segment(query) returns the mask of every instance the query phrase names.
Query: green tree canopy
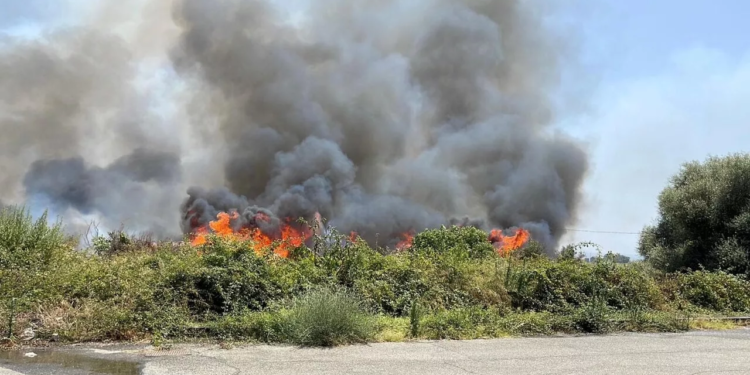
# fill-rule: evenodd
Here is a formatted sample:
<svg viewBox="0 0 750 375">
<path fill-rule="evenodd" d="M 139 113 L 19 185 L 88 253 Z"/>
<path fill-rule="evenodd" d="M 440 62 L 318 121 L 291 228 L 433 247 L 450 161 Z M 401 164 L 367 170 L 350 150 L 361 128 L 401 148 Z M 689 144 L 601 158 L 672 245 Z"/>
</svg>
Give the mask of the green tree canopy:
<svg viewBox="0 0 750 375">
<path fill-rule="evenodd" d="M 679 173 L 672 178 L 669 184 L 659 195 L 659 216 L 655 225 L 647 226 L 641 234 L 638 252 L 656 267 L 668 271 L 699 268 L 720 269 L 736 274 L 750 275 L 750 154 L 733 154 L 725 157 L 710 157 L 704 162 L 691 162 L 683 165 Z"/>
</svg>

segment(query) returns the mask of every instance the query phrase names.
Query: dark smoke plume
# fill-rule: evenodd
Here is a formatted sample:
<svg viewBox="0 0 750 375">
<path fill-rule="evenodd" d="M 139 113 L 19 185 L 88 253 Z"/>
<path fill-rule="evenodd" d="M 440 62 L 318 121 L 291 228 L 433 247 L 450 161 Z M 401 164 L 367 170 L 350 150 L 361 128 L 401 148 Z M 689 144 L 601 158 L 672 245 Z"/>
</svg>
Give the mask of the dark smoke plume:
<svg viewBox="0 0 750 375">
<path fill-rule="evenodd" d="M 149 206 L 159 201 L 153 189 L 174 184 L 180 179 L 180 165 L 178 157 L 169 153 L 137 149 L 132 153 L 121 158 L 104 168 L 86 165 L 81 157 L 37 161 L 32 164 L 23 181 L 28 196 L 33 199 L 41 199 L 56 212 L 64 212 L 71 208 L 83 214 L 100 213 L 108 222 L 109 226 L 122 224 L 117 222 L 109 222 L 117 219 L 124 222 L 126 218 L 136 222 L 131 224 L 161 233 L 166 232 L 165 224 L 160 222 L 162 215 L 152 216 L 142 214 L 150 211 Z"/>
<path fill-rule="evenodd" d="M 464 220 L 480 227 L 525 227 L 551 248 L 565 232 L 565 225 L 573 220 L 587 166 L 586 154 L 576 143 L 549 129 L 554 118 L 549 96 L 557 83 L 559 55 L 535 6 L 523 1 L 356 1 L 330 0 L 315 2 L 300 26 L 289 26 L 267 1 L 222 1 L 184 0 L 177 3 L 175 20 L 183 31 L 171 56 L 181 75 L 196 78 L 215 93 L 214 102 L 226 151 L 223 167 L 227 189 L 189 191 L 187 230 L 214 217 L 217 211 L 265 207 L 280 217 L 308 217 L 318 211 L 342 232 L 356 231 L 371 243 L 376 235 L 393 240 L 401 233 Z"/>
<path fill-rule="evenodd" d="M 95 220 L 104 230 L 126 225 L 129 229 L 150 231 L 163 235 L 181 235 L 174 216 L 181 199 L 179 144 L 165 132 L 163 120 L 150 107 L 156 104 L 138 86 L 139 68 L 133 47 L 119 35 L 88 25 L 51 31 L 33 39 L 0 36 L 0 176 L 0 197 L 7 203 L 24 204 L 36 214 L 48 208 L 51 212 L 51 219 L 61 215 L 69 229 L 79 233 Z"/>
<path fill-rule="evenodd" d="M 131 216 L 162 234 L 188 233 L 216 218 L 220 211 L 239 211 L 239 226 L 275 225 L 287 218 L 310 218 L 317 212 L 342 232 L 356 231 L 370 243 L 391 244 L 404 232 L 453 224 L 492 228 L 524 227 L 552 250 L 575 217 L 588 164 L 583 147 L 552 128 L 556 119 L 550 95 L 559 88 L 560 62 L 566 51 L 547 24 L 543 2 L 513 0 L 317 0 L 293 23 L 271 0 L 177 0 L 151 3 L 141 10 L 143 20 L 128 37 L 108 32 L 114 26 L 91 23 L 82 28 L 52 32 L 39 41 L 12 40 L 0 44 L 0 165 L 5 173 L 0 179 L 1 198 L 7 201 L 43 201 L 61 211 L 94 214 L 113 224 Z M 144 70 L 167 81 L 172 91 L 157 93 L 139 86 Z M 147 62 L 161 56 L 165 63 L 149 70 Z M 105 14 L 120 14 L 129 7 L 118 5 Z"/>
</svg>

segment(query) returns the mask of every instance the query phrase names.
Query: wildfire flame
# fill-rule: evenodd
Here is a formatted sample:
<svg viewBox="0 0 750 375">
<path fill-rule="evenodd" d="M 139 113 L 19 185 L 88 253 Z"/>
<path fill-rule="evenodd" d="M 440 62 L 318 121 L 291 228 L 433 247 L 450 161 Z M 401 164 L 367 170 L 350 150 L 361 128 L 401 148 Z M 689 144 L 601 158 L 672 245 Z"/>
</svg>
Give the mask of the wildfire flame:
<svg viewBox="0 0 750 375">
<path fill-rule="evenodd" d="M 415 237 L 415 233 L 414 231 L 411 231 L 401 234 L 402 240 L 396 244 L 396 250 L 400 251 L 408 249 L 412 247 L 414 238 Z"/>
<path fill-rule="evenodd" d="M 526 229 L 519 228 L 513 236 L 504 236 L 502 229 L 495 229 L 491 231 L 489 238 L 490 242 L 494 245 L 498 252 L 502 256 L 506 256 L 519 249 L 528 242 L 530 238 L 530 234 Z"/>
<path fill-rule="evenodd" d="M 291 250 L 304 244 L 308 239 L 312 237 L 312 231 L 306 226 L 297 228 L 289 224 L 291 220 L 281 224 L 279 235 L 275 236 L 271 234 L 263 232 L 260 228 L 243 228 L 237 231 L 232 228 L 231 221 L 236 219 L 240 216 L 235 212 L 230 214 L 224 212 L 217 214 L 217 220 L 211 222 L 206 226 L 197 228 L 194 232 L 194 237 L 190 243 L 194 246 L 199 246 L 205 244 L 210 234 L 225 238 L 230 238 L 245 242 L 249 242 L 251 247 L 256 253 L 260 254 L 271 247 L 273 252 L 283 258 L 287 258 Z M 255 217 L 255 221 L 266 222 L 271 221 L 268 216 L 262 213 L 258 213 Z"/>
<path fill-rule="evenodd" d="M 217 215 L 217 220 L 211 222 L 194 230 L 194 236 L 191 242 L 193 246 L 199 246 L 205 244 L 210 234 L 225 238 L 231 238 L 249 243 L 251 247 L 256 253 L 261 254 L 268 249 L 272 249 L 274 253 L 284 258 L 288 257 L 291 250 L 305 244 L 312 236 L 312 229 L 306 225 L 291 225 L 292 220 L 286 220 L 280 227 L 276 235 L 264 232 L 259 228 L 243 228 L 237 231 L 233 229 L 232 222 L 240 216 L 235 212 L 229 213 L 222 212 Z M 490 232 L 488 240 L 496 249 L 501 256 L 507 256 L 524 246 L 530 240 L 530 233 L 526 230 L 519 227 L 513 235 L 505 236 L 502 229 L 495 229 Z M 395 249 L 401 251 L 411 248 L 416 234 L 413 230 L 401 234 L 401 240 L 396 244 Z M 263 213 L 258 213 L 254 218 L 255 222 L 270 222 L 271 218 Z M 357 241 L 359 237 L 357 233 L 352 231 L 349 236 L 349 241 L 353 243 Z M 321 226 L 320 215 L 315 215 L 316 222 Z"/>
<path fill-rule="evenodd" d="M 216 221 L 212 221 L 207 227 L 201 227 L 196 230 L 195 235 L 192 241 L 192 246 L 197 246 L 205 244 L 207 241 L 207 237 L 210 233 L 209 228 L 218 236 L 225 237 L 232 235 L 233 231 L 230 224 L 231 220 L 236 219 L 238 216 L 236 212 L 231 215 L 223 212 L 218 214 Z"/>
</svg>

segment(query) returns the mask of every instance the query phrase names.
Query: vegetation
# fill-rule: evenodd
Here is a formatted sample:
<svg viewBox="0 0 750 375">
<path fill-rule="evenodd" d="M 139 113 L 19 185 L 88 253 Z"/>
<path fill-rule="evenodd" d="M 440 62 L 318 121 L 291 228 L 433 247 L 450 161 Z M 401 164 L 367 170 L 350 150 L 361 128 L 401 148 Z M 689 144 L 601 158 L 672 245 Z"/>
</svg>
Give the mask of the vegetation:
<svg viewBox="0 0 750 375">
<path fill-rule="evenodd" d="M 655 225 L 646 227 L 640 240 L 639 251 L 654 267 L 669 272 L 685 270 L 722 270 L 732 274 L 750 276 L 750 154 L 734 154 L 723 158 L 713 157 L 702 163 L 692 162 L 684 165 L 679 173 L 672 178 L 668 187 L 663 190 L 659 197 L 659 219 Z"/>
<path fill-rule="evenodd" d="M 614 255 L 601 256 L 588 263 L 578 252 L 580 246 L 569 247 L 556 261 L 540 255 L 539 245 L 532 243 L 508 257 L 500 257 L 486 241 L 487 234 L 472 228 L 442 228 L 417 234 L 410 250 L 385 255 L 361 241 L 351 242 L 336 234 L 315 238 L 315 246 L 296 248 L 287 260 L 270 253 L 258 254 L 245 242 L 214 236 L 198 248 L 186 244 L 154 243 L 119 231 L 94 241 L 90 251 L 78 251 L 60 230 L 60 224 L 48 225 L 46 216 L 35 221 L 22 209 L 10 207 L 0 211 L 0 312 L 0 336 L 12 332 L 16 343 L 24 340 L 24 331 L 33 330 L 36 340 L 58 339 L 65 342 L 150 339 L 157 346 L 166 340 L 211 339 L 227 341 L 244 340 L 326 346 L 373 341 L 398 341 L 410 339 L 457 339 L 586 332 L 639 331 L 675 331 L 689 328 L 689 317 L 750 312 L 750 283 L 743 277 L 724 272 L 702 271 L 674 274 L 661 272 L 642 262 L 618 264 Z"/>
</svg>

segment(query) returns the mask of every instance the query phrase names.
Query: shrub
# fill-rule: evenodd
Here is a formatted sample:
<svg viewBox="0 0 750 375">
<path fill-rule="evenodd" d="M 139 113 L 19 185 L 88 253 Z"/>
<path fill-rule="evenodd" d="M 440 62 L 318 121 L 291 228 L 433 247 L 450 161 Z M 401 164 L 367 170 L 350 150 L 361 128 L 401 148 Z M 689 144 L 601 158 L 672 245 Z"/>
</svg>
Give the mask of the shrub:
<svg viewBox="0 0 750 375">
<path fill-rule="evenodd" d="M 497 321 L 501 318 L 497 313 L 479 308 L 474 307 L 470 308 L 459 308 L 448 310 L 441 310 L 424 317 L 422 321 L 422 330 L 424 338 L 433 339 L 475 339 L 485 337 L 497 336 L 496 332 L 499 327 Z"/>
<path fill-rule="evenodd" d="M 293 300 L 288 314 L 282 322 L 280 328 L 283 336 L 290 342 L 304 346 L 333 346 L 354 343 L 363 343 L 373 338 L 375 334 L 375 321 L 358 300 L 348 293 L 338 290 L 324 289 L 310 291 Z"/>
<path fill-rule="evenodd" d="M 410 252 L 429 254 L 444 254 L 451 253 L 459 257 L 482 258 L 494 255 L 496 253 L 494 248 L 488 240 L 488 234 L 483 231 L 473 227 L 465 227 L 451 226 L 453 227 L 429 230 L 419 233 L 414 239 Z"/>
<path fill-rule="evenodd" d="M 608 307 L 604 301 L 595 299 L 582 307 L 576 311 L 573 316 L 575 326 L 577 330 L 588 333 L 603 333 L 609 331 L 610 327 L 610 323 L 608 319 L 609 314 Z"/>
<path fill-rule="evenodd" d="M 282 335 L 283 327 L 283 323 L 289 313 L 283 311 L 279 312 L 263 311 L 264 312 L 242 311 L 222 317 L 208 325 L 208 329 L 209 337 L 214 337 L 223 340 L 255 340 L 266 343 L 281 342 L 285 341 Z"/>
<path fill-rule="evenodd" d="M 337 283 L 347 287 L 360 296 L 366 304 L 378 312 L 395 316 L 407 316 L 413 300 L 419 300 L 423 308 L 428 310 L 449 308 L 473 305 L 494 306 L 507 303 L 509 299 L 495 268 L 497 257 L 482 259 L 472 259 L 452 252 L 426 254 L 419 252 L 412 252 L 384 255 L 368 248 L 350 252 L 350 254 L 340 261 L 339 266 L 331 271 Z"/>
<path fill-rule="evenodd" d="M 500 314 L 495 310 L 472 307 L 438 311 L 424 317 L 422 324 L 422 337 L 430 339 L 473 339 L 519 335 L 546 335 L 558 332 L 573 332 L 577 329 L 572 314 L 563 315 L 546 312 L 516 312 L 504 315 Z"/>
<path fill-rule="evenodd" d="M 688 330 L 690 322 L 686 315 L 675 312 L 634 309 L 611 315 L 615 318 L 611 325 L 613 330 L 632 332 L 678 332 Z"/>
<path fill-rule="evenodd" d="M 3 247 L 0 275 L 0 320 L 6 322 L 15 316 L 17 334 L 33 324 L 40 338 L 49 338 L 56 332 L 63 340 L 143 339 L 152 334 L 156 343 L 163 338 L 202 337 L 230 340 L 239 339 L 327 346 L 372 340 L 402 340 L 408 337 L 435 338 L 471 338 L 544 334 L 556 332 L 605 332 L 611 330 L 675 330 L 685 321 L 670 317 L 675 306 L 712 313 L 750 311 L 750 283 L 729 273 L 710 271 L 666 275 L 645 263 L 617 264 L 614 256 L 599 257 L 591 264 L 580 259 L 579 247 L 591 244 L 572 245 L 557 261 L 542 256 L 532 245 L 508 258 L 498 257 L 483 232 L 470 228 L 447 228 L 419 234 L 411 251 L 385 254 L 360 241 L 354 243 L 326 238 L 315 242 L 315 249 L 299 247 L 286 259 L 253 251 L 247 242 L 211 236 L 202 247 L 164 243 L 156 246 L 119 233 L 99 241 L 100 252 L 80 252 L 67 245 L 57 226 L 48 226 L 45 219 L 33 222 L 25 211 L 3 211 L 0 221 Z M 742 258 L 736 249 L 742 244 L 732 239 L 723 242 L 724 252 Z"/>
<path fill-rule="evenodd" d="M 60 222 L 50 226 L 48 223 L 46 210 L 40 218 L 34 221 L 28 211 L 19 207 L 9 206 L 0 208 L 0 269 L 43 269 L 50 265 L 66 246 L 66 239 L 62 232 Z"/>
<path fill-rule="evenodd" d="M 513 253 L 517 257 L 521 259 L 533 259 L 543 257 L 545 253 L 545 249 L 544 245 L 537 241 L 530 240 L 527 244 Z"/>
<path fill-rule="evenodd" d="M 679 292 L 682 297 L 693 305 L 707 309 L 716 311 L 731 312 L 746 312 L 750 311 L 750 282 L 729 274 L 722 272 L 697 271 L 692 273 L 678 275 Z"/>
<path fill-rule="evenodd" d="M 359 245 L 338 260 L 336 268 L 330 270 L 337 283 L 350 289 L 361 297 L 364 303 L 369 307 L 383 313 L 399 316 L 405 315 L 412 301 L 428 293 L 431 283 L 429 276 L 431 270 L 420 267 L 408 256 L 404 254 L 383 255 L 368 247 Z"/>
<path fill-rule="evenodd" d="M 418 302 L 414 301 L 412 304 L 409 315 L 410 329 L 410 333 L 411 337 L 418 337 L 420 330 L 421 310 L 420 310 Z"/>
<path fill-rule="evenodd" d="M 138 251 L 146 249 L 154 249 L 156 244 L 149 234 L 142 234 L 137 236 L 133 236 L 126 233 L 121 229 L 107 233 L 107 237 L 101 236 L 94 237 L 92 243 L 92 248 L 97 255 L 108 256 L 119 254 L 130 251 Z"/>
<path fill-rule="evenodd" d="M 606 305 L 614 309 L 626 309 L 636 307 L 655 308 L 663 303 L 661 295 L 655 279 L 639 268 L 637 264 L 618 265 L 604 257 L 594 264 L 580 262 L 573 259 L 555 262 L 544 259 L 520 263 L 512 260 L 507 263 L 505 274 L 505 286 L 510 296 L 513 307 L 524 310 L 564 312 L 584 306 L 596 299 L 602 299 Z"/>
<path fill-rule="evenodd" d="M 272 254 L 261 256 L 255 253 L 246 243 L 215 237 L 211 237 L 206 245 L 201 248 L 203 254 L 196 263 L 178 270 L 170 275 L 164 286 L 178 290 L 180 294 L 186 297 L 188 305 L 197 314 L 209 313 L 226 313 L 248 309 L 258 311 L 268 307 L 271 301 L 290 297 L 319 282 L 322 278 L 312 259 L 303 259 L 293 262 L 277 258 Z"/>
</svg>

